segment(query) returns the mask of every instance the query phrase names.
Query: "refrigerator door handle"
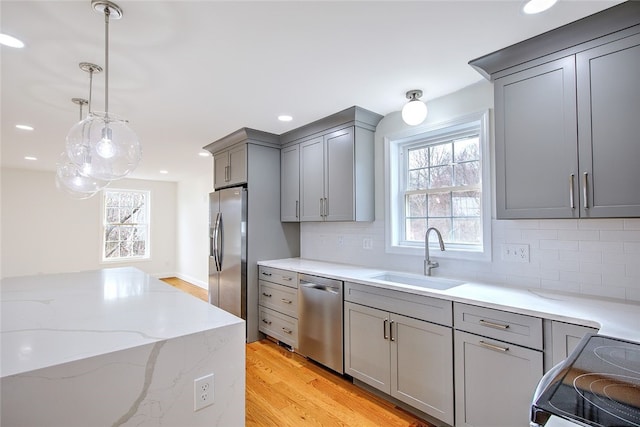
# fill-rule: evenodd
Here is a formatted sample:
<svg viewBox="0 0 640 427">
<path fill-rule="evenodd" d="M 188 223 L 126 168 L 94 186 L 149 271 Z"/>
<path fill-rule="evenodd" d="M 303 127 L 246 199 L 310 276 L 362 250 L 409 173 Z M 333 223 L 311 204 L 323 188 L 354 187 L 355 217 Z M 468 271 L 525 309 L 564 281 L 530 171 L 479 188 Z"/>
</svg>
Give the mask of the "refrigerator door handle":
<svg viewBox="0 0 640 427">
<path fill-rule="evenodd" d="M 209 252 L 209 256 L 215 258 L 215 249 L 214 245 L 215 233 L 215 227 L 210 227 L 210 234 L 209 239 L 210 237 Z"/>
<path fill-rule="evenodd" d="M 217 271 L 221 271 L 221 264 L 219 254 L 219 245 L 218 245 L 220 229 L 221 214 L 218 212 L 216 215 L 216 217 L 213 229 L 212 248 L 216 269 Z"/>
<path fill-rule="evenodd" d="M 218 227 L 219 231 L 219 236 L 220 244 L 218 248 L 218 255 L 219 271 L 222 271 L 223 266 L 224 246 L 224 225 L 223 221 L 222 212 L 218 213 L 219 217 L 219 223 Z"/>
</svg>

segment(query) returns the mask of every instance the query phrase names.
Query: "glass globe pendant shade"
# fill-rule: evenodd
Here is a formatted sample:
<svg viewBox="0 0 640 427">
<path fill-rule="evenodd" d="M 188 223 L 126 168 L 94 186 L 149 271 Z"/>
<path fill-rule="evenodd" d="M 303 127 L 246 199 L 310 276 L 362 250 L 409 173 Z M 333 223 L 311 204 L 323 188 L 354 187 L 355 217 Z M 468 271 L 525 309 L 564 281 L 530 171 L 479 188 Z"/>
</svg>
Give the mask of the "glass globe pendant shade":
<svg viewBox="0 0 640 427">
<path fill-rule="evenodd" d="M 123 178 L 134 170 L 138 165 L 141 159 L 141 147 L 136 134 L 128 125 L 127 121 L 110 114 L 92 112 L 86 117 L 71 128 L 67 136 L 66 145 L 66 151 L 71 161 L 77 165 L 82 174 L 96 179 L 109 181 Z"/>
<path fill-rule="evenodd" d="M 403 120 L 406 124 L 414 126 L 422 123 L 425 119 L 427 115 L 427 108 L 426 104 L 418 99 L 413 99 L 403 106 L 402 115 Z"/>
<path fill-rule="evenodd" d="M 109 181 L 99 180 L 82 174 L 77 165 L 70 160 L 66 152 L 62 152 L 57 163 L 56 180 L 56 187 L 65 192 L 74 199 L 86 199 L 91 197 L 109 184 Z"/>
</svg>

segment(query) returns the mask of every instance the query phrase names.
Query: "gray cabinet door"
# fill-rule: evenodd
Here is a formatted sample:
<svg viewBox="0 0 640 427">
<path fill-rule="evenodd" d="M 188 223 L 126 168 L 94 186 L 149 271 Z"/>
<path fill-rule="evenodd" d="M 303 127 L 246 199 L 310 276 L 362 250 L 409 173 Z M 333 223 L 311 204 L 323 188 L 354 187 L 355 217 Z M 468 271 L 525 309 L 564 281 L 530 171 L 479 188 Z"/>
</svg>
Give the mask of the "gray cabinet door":
<svg viewBox="0 0 640 427">
<path fill-rule="evenodd" d="M 506 76 L 495 81 L 496 195 L 497 218 L 565 218 L 578 217 L 577 135 L 575 77 L 575 59 L 571 56 Z"/>
<path fill-rule="evenodd" d="M 371 386 L 388 394 L 390 393 L 390 371 L 389 316 L 388 312 L 348 302 L 344 302 L 344 353 L 345 373 Z"/>
<path fill-rule="evenodd" d="M 332 221 L 354 221 L 354 207 L 355 203 L 354 184 L 354 127 L 333 132 L 324 136 L 325 150 L 325 189 L 326 199 L 325 220 Z"/>
<path fill-rule="evenodd" d="M 228 151 L 223 151 L 214 155 L 214 188 L 216 189 L 224 187 L 227 185 L 227 178 L 228 168 L 229 162 Z"/>
<path fill-rule="evenodd" d="M 597 333 L 597 329 L 584 326 L 553 321 L 551 326 L 552 344 L 552 366 L 556 365 L 568 357 L 568 356 L 575 348 L 581 339 L 588 333 Z"/>
<path fill-rule="evenodd" d="M 286 222 L 295 222 L 299 221 L 299 202 L 300 172 L 299 145 L 295 145 L 281 149 L 281 221 Z"/>
<path fill-rule="evenodd" d="M 640 35 L 636 35 L 588 50 L 577 55 L 578 119 L 580 179 L 587 186 L 581 190 L 581 217 L 640 217 L 640 80 Z"/>
<path fill-rule="evenodd" d="M 454 334 L 455 356 L 455 426 L 494 427 L 528 427 L 531 400 L 536 387 L 543 374 L 543 357 L 542 352 L 486 338 L 456 330 Z"/>
<path fill-rule="evenodd" d="M 324 146 L 322 137 L 318 137 L 300 144 L 300 221 L 323 221 L 322 210 L 324 203 Z"/>
<path fill-rule="evenodd" d="M 396 398 L 450 425 L 454 424 L 453 367 L 452 328 L 442 326 L 391 313 L 390 318 L 392 331 L 391 342 L 391 395 Z"/>
<path fill-rule="evenodd" d="M 229 165 L 228 180 L 227 184 L 230 186 L 232 185 L 243 184 L 247 182 L 247 148 L 246 144 L 240 144 L 229 149 Z"/>
</svg>

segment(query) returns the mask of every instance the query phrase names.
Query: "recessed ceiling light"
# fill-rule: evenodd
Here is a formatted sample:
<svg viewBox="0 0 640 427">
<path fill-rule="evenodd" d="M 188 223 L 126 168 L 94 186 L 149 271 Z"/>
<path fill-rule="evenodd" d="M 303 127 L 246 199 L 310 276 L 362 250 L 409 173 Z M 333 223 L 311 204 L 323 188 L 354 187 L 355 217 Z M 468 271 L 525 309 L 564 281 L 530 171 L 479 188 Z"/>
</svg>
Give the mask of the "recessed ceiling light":
<svg viewBox="0 0 640 427">
<path fill-rule="evenodd" d="M 202 157 L 208 157 L 212 154 L 211 153 L 204 151 L 200 152 L 197 154 Z"/>
<path fill-rule="evenodd" d="M 37 160 L 37 158 L 32 156 L 25 156 L 24 159 L 26 160 L 33 161 Z"/>
<path fill-rule="evenodd" d="M 524 5 L 523 9 L 524 13 L 529 14 L 535 14 L 540 13 L 552 7 L 558 0 L 530 0 Z"/>
<path fill-rule="evenodd" d="M 278 120 L 282 121 L 283 122 L 288 122 L 293 120 L 292 116 L 288 115 L 280 115 L 279 117 L 278 115 Z"/>
<path fill-rule="evenodd" d="M 24 47 L 24 43 L 20 40 L 16 38 L 6 34 L 0 33 L 0 44 L 10 47 L 17 48 L 22 48 Z"/>
<path fill-rule="evenodd" d="M 17 124 L 15 127 L 18 129 L 30 131 L 32 131 L 35 129 L 32 126 L 28 125 L 21 124 Z"/>
<path fill-rule="evenodd" d="M 166 170 L 160 170 L 159 173 L 163 174 L 167 174 L 170 173 Z"/>
</svg>

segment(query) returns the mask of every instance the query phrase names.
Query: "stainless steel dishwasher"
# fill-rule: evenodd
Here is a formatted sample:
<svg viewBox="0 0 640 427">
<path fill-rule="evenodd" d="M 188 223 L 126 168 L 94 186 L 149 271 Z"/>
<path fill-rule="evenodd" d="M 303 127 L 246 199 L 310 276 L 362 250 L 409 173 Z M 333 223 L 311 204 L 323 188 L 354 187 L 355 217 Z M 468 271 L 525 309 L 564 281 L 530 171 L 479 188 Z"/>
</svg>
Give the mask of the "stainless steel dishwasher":
<svg viewBox="0 0 640 427">
<path fill-rule="evenodd" d="M 303 274 L 299 274 L 300 291 L 298 295 L 298 311 L 299 315 L 298 324 L 299 353 L 341 374 L 344 374 L 343 351 L 343 281 Z"/>
</svg>

